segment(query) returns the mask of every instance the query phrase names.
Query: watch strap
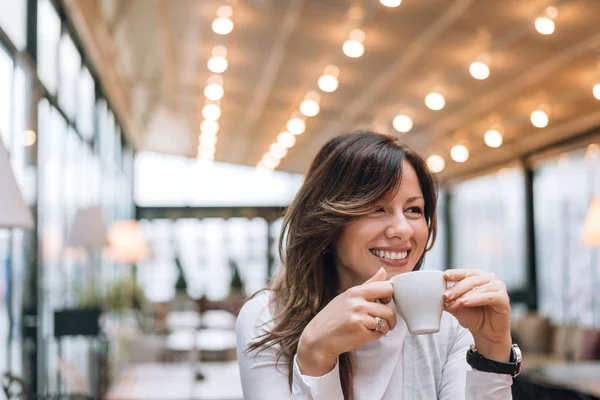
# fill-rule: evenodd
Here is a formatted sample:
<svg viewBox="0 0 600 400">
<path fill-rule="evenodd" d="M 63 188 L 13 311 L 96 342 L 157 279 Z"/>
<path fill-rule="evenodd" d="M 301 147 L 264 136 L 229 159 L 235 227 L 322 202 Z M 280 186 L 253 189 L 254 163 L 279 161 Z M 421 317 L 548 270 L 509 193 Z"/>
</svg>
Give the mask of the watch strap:
<svg viewBox="0 0 600 400">
<path fill-rule="evenodd" d="M 511 375 L 511 376 L 515 377 L 520 373 L 522 360 L 520 358 L 520 352 L 516 353 L 514 346 L 511 349 L 510 361 L 507 363 L 490 360 L 479 354 L 475 347 L 471 344 L 471 348 L 467 351 L 466 361 L 473 368 L 480 371 L 494 373 Z"/>
</svg>

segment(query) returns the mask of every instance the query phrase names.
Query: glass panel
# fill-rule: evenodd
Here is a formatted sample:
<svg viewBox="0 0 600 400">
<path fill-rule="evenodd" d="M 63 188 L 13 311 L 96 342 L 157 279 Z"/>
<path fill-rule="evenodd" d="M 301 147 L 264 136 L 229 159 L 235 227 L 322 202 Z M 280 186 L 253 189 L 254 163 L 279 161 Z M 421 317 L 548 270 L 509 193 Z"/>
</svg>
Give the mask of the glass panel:
<svg viewBox="0 0 600 400">
<path fill-rule="evenodd" d="M 61 32 L 61 21 L 56 11 L 49 0 L 38 0 L 38 31 L 37 35 L 38 43 L 38 55 L 37 66 L 39 78 L 51 94 L 55 95 L 58 83 L 58 48 Z"/>
<path fill-rule="evenodd" d="M 23 50 L 26 46 L 26 30 L 27 8 L 27 0 L 0 0 L 0 27 L 1 27 L 18 50 Z"/>
<path fill-rule="evenodd" d="M 95 96 L 94 81 L 88 69 L 86 68 L 82 68 L 78 84 L 78 99 L 77 122 L 78 129 L 83 138 L 88 140 L 92 139 L 94 131 L 94 118 Z"/>
<path fill-rule="evenodd" d="M 591 326 L 600 326 L 600 258 L 599 250 L 583 246 L 582 241 L 583 226 L 587 210 L 591 199 L 600 194 L 600 162 L 597 157 L 584 157 L 584 149 L 567 154 L 563 154 L 560 158 L 543 163 L 535 171 L 534 185 L 536 249 L 539 285 L 539 302 L 540 310 L 557 322 Z"/>
<path fill-rule="evenodd" d="M 81 58 L 78 51 L 72 41 L 69 35 L 63 35 L 60 41 L 59 50 L 59 86 L 58 100 L 65 113 L 72 119 L 74 119 L 78 106 L 78 89 L 81 64 Z"/>
<path fill-rule="evenodd" d="M 523 172 L 519 169 L 503 169 L 497 174 L 482 177 L 459 184 L 455 189 L 451 209 L 452 219 L 453 264 L 454 268 L 480 269 L 496 273 L 506 284 L 509 289 L 524 289 L 527 285 L 526 266 L 525 197 Z"/>
<path fill-rule="evenodd" d="M 11 117 L 12 113 L 13 103 L 12 101 L 13 75 L 14 64 L 12 59 L 6 51 L 0 45 L 0 134 L 6 147 L 10 149 L 11 145 L 12 125 Z"/>
</svg>

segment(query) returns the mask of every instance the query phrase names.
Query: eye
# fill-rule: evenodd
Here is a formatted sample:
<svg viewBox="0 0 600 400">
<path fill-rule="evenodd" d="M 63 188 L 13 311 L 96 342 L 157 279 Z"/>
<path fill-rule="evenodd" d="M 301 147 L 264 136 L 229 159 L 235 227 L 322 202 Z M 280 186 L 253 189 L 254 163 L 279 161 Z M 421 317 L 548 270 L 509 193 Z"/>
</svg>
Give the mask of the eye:
<svg viewBox="0 0 600 400">
<path fill-rule="evenodd" d="M 385 213 L 385 209 L 382 207 L 377 208 L 374 212 L 373 210 L 372 214 L 380 214 Z"/>
<path fill-rule="evenodd" d="M 418 215 L 420 216 L 424 214 L 423 209 L 420 207 L 412 207 L 408 209 L 407 212 L 411 214 Z"/>
</svg>

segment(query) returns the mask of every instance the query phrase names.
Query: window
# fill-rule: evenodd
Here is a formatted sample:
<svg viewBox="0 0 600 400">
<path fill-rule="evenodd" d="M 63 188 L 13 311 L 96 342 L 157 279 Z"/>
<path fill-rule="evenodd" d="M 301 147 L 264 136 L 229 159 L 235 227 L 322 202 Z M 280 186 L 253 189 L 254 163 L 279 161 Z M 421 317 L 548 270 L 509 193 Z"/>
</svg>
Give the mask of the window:
<svg viewBox="0 0 600 400">
<path fill-rule="evenodd" d="M 27 9 L 27 0 L 0 0 L 0 29 L 1 27 L 18 50 L 24 50 L 26 46 L 26 31 Z"/>
<path fill-rule="evenodd" d="M 93 139 L 94 127 L 94 118 L 95 96 L 94 81 L 88 69 L 84 67 L 81 71 L 78 82 L 78 95 L 77 126 L 79 131 L 84 139 L 89 140 Z"/>
<path fill-rule="evenodd" d="M 524 174 L 521 169 L 503 169 L 499 173 L 474 179 L 460 184 L 454 189 L 451 210 L 453 254 L 453 268 L 480 269 L 496 273 L 506 284 L 509 289 L 523 289 L 527 286 L 526 267 L 526 251 Z"/>
<path fill-rule="evenodd" d="M 0 134 L 5 145 L 9 150 L 12 142 L 11 138 L 12 134 L 12 115 L 13 103 L 12 99 L 13 87 L 13 74 L 14 64 L 12 59 L 0 44 Z"/>
<path fill-rule="evenodd" d="M 56 95 L 58 83 L 58 46 L 61 34 L 61 21 L 56 11 L 49 0 L 38 0 L 38 31 L 37 35 L 38 43 L 38 55 L 37 66 L 39 78 L 52 95 Z"/>
<path fill-rule="evenodd" d="M 78 100 L 79 80 L 81 65 L 81 58 L 72 40 L 69 35 L 65 34 L 61 38 L 59 46 L 59 83 L 58 100 L 64 112 L 68 115 L 71 120 L 75 119 L 76 114 L 78 107 Z"/>
<path fill-rule="evenodd" d="M 537 270 L 540 291 L 539 296 L 540 310 L 557 322 L 577 324 L 585 326 L 600 326 L 600 255 L 598 249 L 585 248 L 582 244 L 583 225 L 588 206 L 592 198 L 600 194 L 600 160 L 596 157 L 585 157 L 584 149 L 567 154 L 563 154 L 559 158 L 543 162 L 536 168 L 534 178 L 535 223 Z"/>
</svg>

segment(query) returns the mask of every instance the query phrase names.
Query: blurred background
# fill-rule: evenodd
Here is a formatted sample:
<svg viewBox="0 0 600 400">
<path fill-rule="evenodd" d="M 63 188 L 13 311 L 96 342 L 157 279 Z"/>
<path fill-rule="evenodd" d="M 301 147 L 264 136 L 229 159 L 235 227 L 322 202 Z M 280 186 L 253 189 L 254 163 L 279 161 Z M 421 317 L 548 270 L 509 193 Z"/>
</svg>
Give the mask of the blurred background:
<svg viewBox="0 0 600 400">
<path fill-rule="evenodd" d="M 242 399 L 235 352 L 235 318 L 246 297 L 265 286 L 279 267 L 277 247 L 283 213 L 302 183 L 310 161 L 324 142 L 341 133 L 366 127 L 397 136 L 425 155 L 440 184 L 438 241 L 426 260 L 427 269 L 476 268 L 496 272 L 507 284 L 513 307 L 513 338 L 525 352 L 525 372 L 514 382 L 514 398 L 600 398 L 600 25 L 600 2 L 593 0 L 137 0 L 0 0 L 0 352 L 1 398 L 80 399 Z"/>
</svg>

